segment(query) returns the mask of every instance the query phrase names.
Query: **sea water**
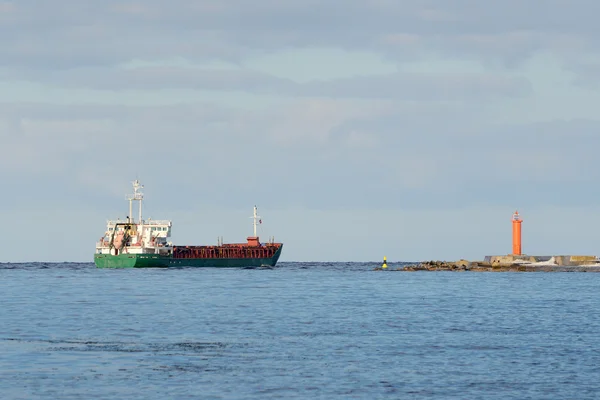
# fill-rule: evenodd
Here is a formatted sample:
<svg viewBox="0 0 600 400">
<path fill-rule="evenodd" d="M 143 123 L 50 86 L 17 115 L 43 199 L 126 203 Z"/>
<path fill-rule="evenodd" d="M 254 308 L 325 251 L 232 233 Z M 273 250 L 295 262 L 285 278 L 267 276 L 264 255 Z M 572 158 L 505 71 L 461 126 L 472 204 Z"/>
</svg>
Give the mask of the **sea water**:
<svg viewBox="0 0 600 400">
<path fill-rule="evenodd" d="M 93 264 L 0 264 L 0 398 L 5 399 L 372 399 L 422 398 L 427 399 L 591 399 L 600 397 L 600 274 L 586 273 L 401 272 L 372 270 L 380 263 L 281 263 L 274 269 L 218 269 L 202 268 L 122 270 L 96 269 Z"/>
</svg>

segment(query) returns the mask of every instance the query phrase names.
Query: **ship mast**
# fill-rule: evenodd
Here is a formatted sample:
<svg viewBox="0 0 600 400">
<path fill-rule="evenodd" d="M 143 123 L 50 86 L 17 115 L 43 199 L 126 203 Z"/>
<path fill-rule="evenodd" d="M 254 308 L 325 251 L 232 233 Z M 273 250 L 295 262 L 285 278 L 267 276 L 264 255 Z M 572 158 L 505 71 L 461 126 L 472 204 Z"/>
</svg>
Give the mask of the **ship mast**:
<svg viewBox="0 0 600 400">
<path fill-rule="evenodd" d="M 254 218 L 253 219 L 254 237 L 257 237 L 257 220 L 261 218 L 257 214 L 257 208 L 255 204 L 254 209 L 253 217 L 250 218 Z"/>
<path fill-rule="evenodd" d="M 138 223 L 141 224 L 142 222 L 142 207 L 143 193 L 139 192 L 144 186 L 140 184 L 139 180 L 135 179 L 132 183 L 134 191 L 133 195 L 128 195 L 127 199 L 129 200 L 129 217 L 132 223 L 133 221 L 132 212 L 132 201 L 139 201 L 139 218 Z"/>
</svg>

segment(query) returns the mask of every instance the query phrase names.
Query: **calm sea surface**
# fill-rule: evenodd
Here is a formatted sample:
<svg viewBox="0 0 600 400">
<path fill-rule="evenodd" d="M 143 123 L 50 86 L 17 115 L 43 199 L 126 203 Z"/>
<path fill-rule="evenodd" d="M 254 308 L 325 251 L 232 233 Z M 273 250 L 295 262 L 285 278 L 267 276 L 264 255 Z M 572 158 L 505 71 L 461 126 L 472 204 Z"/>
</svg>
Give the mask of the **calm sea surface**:
<svg viewBox="0 0 600 400">
<path fill-rule="evenodd" d="M 208 269 L 100 270 L 92 264 L 0 264 L 0 399 L 11 399 L 351 399 L 410 398 L 439 399 L 600 399 L 600 273 L 509 273 L 372 271 L 379 263 L 280 263 L 276 269 Z"/>
</svg>

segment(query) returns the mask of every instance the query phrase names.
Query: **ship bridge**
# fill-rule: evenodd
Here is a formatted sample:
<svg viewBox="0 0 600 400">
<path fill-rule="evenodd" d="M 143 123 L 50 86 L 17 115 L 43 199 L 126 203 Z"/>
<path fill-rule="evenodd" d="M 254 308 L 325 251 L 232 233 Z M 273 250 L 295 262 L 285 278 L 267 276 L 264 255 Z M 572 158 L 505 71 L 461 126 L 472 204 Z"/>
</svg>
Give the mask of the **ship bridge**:
<svg viewBox="0 0 600 400">
<path fill-rule="evenodd" d="M 127 230 L 134 231 L 151 231 L 153 236 L 164 238 L 171 237 L 171 233 L 172 221 L 168 220 L 154 220 L 150 219 L 140 222 L 142 223 L 124 221 L 118 220 L 111 220 L 107 221 L 107 227 L 106 234 L 111 235 L 116 228 L 116 232 Z"/>
</svg>

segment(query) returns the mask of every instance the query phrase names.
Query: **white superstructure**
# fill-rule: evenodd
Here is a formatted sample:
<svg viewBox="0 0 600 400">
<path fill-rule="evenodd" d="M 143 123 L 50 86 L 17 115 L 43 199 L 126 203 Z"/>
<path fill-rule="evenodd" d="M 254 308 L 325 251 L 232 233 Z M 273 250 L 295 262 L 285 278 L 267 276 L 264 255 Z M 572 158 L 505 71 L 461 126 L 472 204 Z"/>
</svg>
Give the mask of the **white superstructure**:
<svg viewBox="0 0 600 400">
<path fill-rule="evenodd" d="M 134 194 L 126 197 L 129 202 L 129 214 L 125 220 L 121 221 L 120 219 L 107 221 L 107 227 L 103 237 L 96 243 L 96 254 L 154 254 L 169 255 L 172 251 L 172 243 L 167 240 L 171 235 L 172 222 L 169 220 L 143 220 L 142 215 L 142 208 L 143 194 L 139 190 L 143 187 L 137 179 L 133 183 Z M 137 221 L 132 216 L 133 211 L 132 201 L 139 201 L 139 211 Z"/>
</svg>

